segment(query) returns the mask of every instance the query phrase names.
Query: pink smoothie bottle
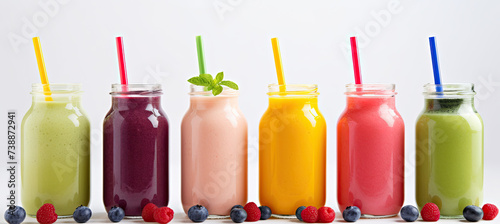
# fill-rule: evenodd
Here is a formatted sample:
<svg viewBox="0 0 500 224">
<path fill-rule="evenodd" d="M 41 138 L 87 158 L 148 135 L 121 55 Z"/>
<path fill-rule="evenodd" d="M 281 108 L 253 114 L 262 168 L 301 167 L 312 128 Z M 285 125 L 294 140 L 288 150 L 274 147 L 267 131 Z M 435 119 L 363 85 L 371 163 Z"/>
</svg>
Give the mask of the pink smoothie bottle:
<svg viewBox="0 0 500 224">
<path fill-rule="evenodd" d="M 348 206 L 358 206 L 364 218 L 396 216 L 404 202 L 404 123 L 395 106 L 395 84 L 347 84 L 346 89 L 347 106 L 339 118 L 337 128 L 337 147 L 338 173 L 337 178 L 338 190 L 337 194 L 340 211 L 343 211 Z"/>
<path fill-rule="evenodd" d="M 231 208 L 235 205 L 244 205 L 247 201 L 247 122 L 238 105 L 238 91 L 227 88 L 224 88 L 221 94 L 213 96 L 211 91 L 204 91 L 203 87 L 191 85 L 190 100 L 190 106 L 182 121 L 181 128 L 181 195 L 183 208 L 186 213 L 190 207 L 199 204 L 205 206 L 212 217 L 229 215 Z"/>
</svg>

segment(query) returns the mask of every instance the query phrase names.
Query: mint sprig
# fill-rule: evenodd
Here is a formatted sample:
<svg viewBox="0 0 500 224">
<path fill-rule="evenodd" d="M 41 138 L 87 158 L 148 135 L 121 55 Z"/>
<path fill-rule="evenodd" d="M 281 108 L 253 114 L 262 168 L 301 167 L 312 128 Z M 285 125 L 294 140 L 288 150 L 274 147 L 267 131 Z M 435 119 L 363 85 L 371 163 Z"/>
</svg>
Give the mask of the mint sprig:
<svg viewBox="0 0 500 224">
<path fill-rule="evenodd" d="M 189 79 L 188 78 L 188 82 L 194 85 L 200 86 L 204 86 L 206 91 L 212 91 L 212 94 L 215 96 L 219 95 L 223 90 L 222 86 L 226 86 L 233 89 L 238 90 L 239 88 L 237 84 L 231 81 L 227 80 L 223 80 L 224 76 L 223 72 L 221 72 L 216 75 L 215 79 L 209 74 L 201 74 L 198 76 L 193 77 Z"/>
</svg>

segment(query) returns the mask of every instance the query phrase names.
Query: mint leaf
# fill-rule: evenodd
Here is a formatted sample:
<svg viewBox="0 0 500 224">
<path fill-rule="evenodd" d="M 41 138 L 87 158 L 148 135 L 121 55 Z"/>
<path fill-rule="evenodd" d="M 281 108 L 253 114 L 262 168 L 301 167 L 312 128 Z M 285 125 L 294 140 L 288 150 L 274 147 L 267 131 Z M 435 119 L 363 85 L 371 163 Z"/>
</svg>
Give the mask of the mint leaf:
<svg viewBox="0 0 500 224">
<path fill-rule="evenodd" d="M 199 77 L 200 77 L 208 84 L 205 86 L 209 86 L 214 84 L 214 82 L 213 77 L 209 74 L 200 74 Z"/>
<path fill-rule="evenodd" d="M 225 80 L 223 81 L 222 81 L 218 84 L 223 85 L 224 85 L 228 87 L 233 89 L 238 90 L 239 88 L 237 84 L 231 81 Z"/>
<path fill-rule="evenodd" d="M 215 80 L 214 80 L 216 84 L 218 84 L 223 80 L 224 76 L 223 72 L 221 72 L 217 74 Z"/>
<path fill-rule="evenodd" d="M 203 79 L 197 76 L 198 77 L 193 77 L 189 79 L 188 80 L 189 83 L 200 86 L 207 86 Z"/>
<path fill-rule="evenodd" d="M 212 94 L 215 96 L 219 95 L 223 90 L 222 86 L 218 85 L 217 85 L 215 86 L 214 86 L 212 90 Z"/>
</svg>

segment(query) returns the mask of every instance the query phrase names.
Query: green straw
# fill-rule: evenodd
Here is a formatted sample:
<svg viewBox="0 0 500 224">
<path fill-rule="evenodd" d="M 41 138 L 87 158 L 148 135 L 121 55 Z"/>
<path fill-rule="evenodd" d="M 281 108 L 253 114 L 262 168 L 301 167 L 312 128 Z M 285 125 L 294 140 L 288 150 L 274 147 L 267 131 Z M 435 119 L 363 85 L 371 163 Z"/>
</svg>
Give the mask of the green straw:
<svg viewBox="0 0 500 224">
<path fill-rule="evenodd" d="M 199 67 L 199 73 L 202 74 L 206 74 L 205 69 L 205 65 L 203 49 L 202 41 L 201 36 L 196 36 L 197 50 L 198 59 Z"/>
</svg>

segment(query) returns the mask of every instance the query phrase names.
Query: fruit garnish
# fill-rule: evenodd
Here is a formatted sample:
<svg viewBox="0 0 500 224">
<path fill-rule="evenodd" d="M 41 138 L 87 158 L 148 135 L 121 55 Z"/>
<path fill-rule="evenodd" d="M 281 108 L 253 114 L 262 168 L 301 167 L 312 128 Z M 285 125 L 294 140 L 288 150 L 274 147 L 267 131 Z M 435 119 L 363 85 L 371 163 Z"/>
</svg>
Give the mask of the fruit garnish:
<svg viewBox="0 0 500 224">
<path fill-rule="evenodd" d="M 203 222 L 207 219 L 209 215 L 208 211 L 204 206 L 200 205 L 194 205 L 196 206 L 192 206 L 188 211 L 188 217 L 191 221 L 196 222 Z"/>
<path fill-rule="evenodd" d="M 154 211 L 158 208 L 155 204 L 151 203 L 149 203 L 144 206 L 144 207 L 141 214 L 142 217 L 145 222 L 155 222 L 154 215 Z"/>
<path fill-rule="evenodd" d="M 310 223 L 314 223 L 318 221 L 318 211 L 316 207 L 312 206 L 307 206 L 301 213 L 301 217 L 304 222 Z"/>
<path fill-rule="evenodd" d="M 419 216 L 419 210 L 415 206 L 409 205 L 407 205 L 403 207 L 400 212 L 400 215 L 402 219 L 408 222 L 413 222 L 417 220 Z"/>
<path fill-rule="evenodd" d="M 26 216 L 26 214 L 25 210 L 21 206 L 17 206 L 11 205 L 6 211 L 4 215 L 5 220 L 10 224 L 19 224 L 23 222 Z"/>
<path fill-rule="evenodd" d="M 115 222 L 119 222 L 124 218 L 125 214 L 123 209 L 119 207 L 113 206 L 108 212 L 108 217 L 110 221 Z"/>
<path fill-rule="evenodd" d="M 85 223 L 90 220 L 91 216 L 92 218 L 92 213 L 91 209 L 85 206 L 81 205 L 82 206 L 77 207 L 74 212 L 73 215 L 73 219 L 78 223 Z"/>
<path fill-rule="evenodd" d="M 156 222 L 161 223 L 168 223 L 174 218 L 174 214 L 173 210 L 168 207 L 159 207 L 161 208 L 157 208 L 154 212 L 154 218 Z"/>
<path fill-rule="evenodd" d="M 232 221 L 236 223 L 240 223 L 244 222 L 247 218 L 247 215 L 246 211 L 242 208 L 236 207 L 238 208 L 233 208 L 230 213 L 230 217 Z"/>
<path fill-rule="evenodd" d="M 301 206 L 299 207 L 298 207 L 295 213 L 297 218 L 299 221 L 303 221 L 302 217 L 301 216 L 301 212 L 307 207 L 305 206 Z"/>
<path fill-rule="evenodd" d="M 266 220 L 270 218 L 272 214 L 272 213 L 271 209 L 267 206 L 260 206 L 259 209 L 260 209 L 261 215 L 260 220 Z"/>
<path fill-rule="evenodd" d="M 37 210 L 36 217 L 37 221 L 42 224 L 50 224 L 56 222 L 58 217 L 56 213 L 55 214 L 55 209 L 53 205 L 48 203 L 43 205 L 42 205 L 38 211 Z"/>
<path fill-rule="evenodd" d="M 247 214 L 247 219 L 244 221 L 252 222 L 260 220 L 261 216 L 261 212 L 257 205 L 253 202 L 249 202 L 244 206 L 244 210 L 245 210 Z"/>
<path fill-rule="evenodd" d="M 334 221 L 335 217 L 335 212 L 332 208 L 328 207 L 322 207 L 318 209 L 318 222 L 323 223 L 330 223 Z"/>
<path fill-rule="evenodd" d="M 480 207 L 473 205 L 469 205 L 465 207 L 463 211 L 463 215 L 466 220 L 470 222 L 476 222 L 482 219 L 484 214 L 483 215 L 483 211 Z"/>
<path fill-rule="evenodd" d="M 438 221 L 440 217 L 440 213 L 439 209 L 437 205 L 433 203 L 429 203 L 425 204 L 421 211 L 421 215 L 423 220 L 426 221 Z"/>
<path fill-rule="evenodd" d="M 498 215 L 499 211 L 499 210 L 495 205 L 487 203 L 488 204 L 483 205 L 482 209 L 484 213 L 483 219 L 486 220 L 494 220 L 497 215 Z"/>
<path fill-rule="evenodd" d="M 349 206 L 343 211 L 342 216 L 343 214 L 343 219 L 348 222 L 355 222 L 361 217 L 361 213 L 360 209 L 356 206 Z"/>
<path fill-rule="evenodd" d="M 233 89 L 238 90 L 239 88 L 237 84 L 231 81 L 227 80 L 223 80 L 224 76 L 223 72 L 219 72 L 216 76 L 215 79 L 209 74 L 201 74 L 198 76 L 193 77 L 189 79 L 188 78 L 188 82 L 194 85 L 201 86 L 205 87 L 205 91 L 212 91 L 212 94 L 215 96 L 219 95 L 223 90 L 222 86 L 226 86 Z"/>
</svg>

